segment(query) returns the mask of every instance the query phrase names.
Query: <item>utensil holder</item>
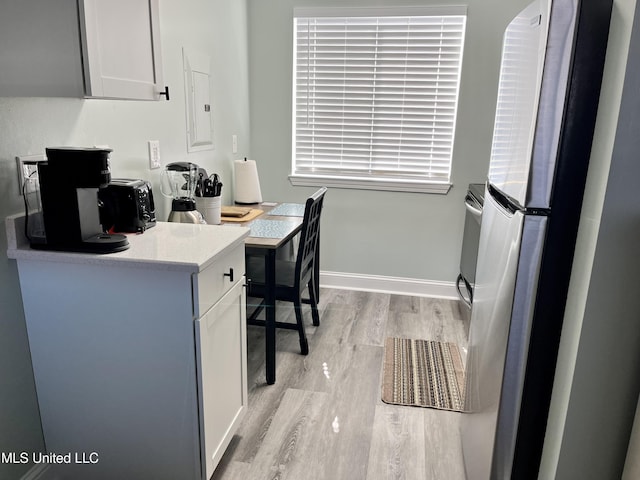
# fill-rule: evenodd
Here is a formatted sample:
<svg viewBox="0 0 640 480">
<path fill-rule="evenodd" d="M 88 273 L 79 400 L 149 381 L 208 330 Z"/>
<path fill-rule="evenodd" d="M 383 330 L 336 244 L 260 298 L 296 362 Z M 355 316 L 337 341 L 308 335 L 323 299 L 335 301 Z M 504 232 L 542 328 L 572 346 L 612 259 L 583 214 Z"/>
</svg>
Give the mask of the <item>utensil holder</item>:
<svg viewBox="0 0 640 480">
<path fill-rule="evenodd" d="M 196 208 L 203 216 L 207 224 L 216 225 L 221 224 L 221 196 L 215 196 L 213 197 L 196 197 Z"/>
</svg>

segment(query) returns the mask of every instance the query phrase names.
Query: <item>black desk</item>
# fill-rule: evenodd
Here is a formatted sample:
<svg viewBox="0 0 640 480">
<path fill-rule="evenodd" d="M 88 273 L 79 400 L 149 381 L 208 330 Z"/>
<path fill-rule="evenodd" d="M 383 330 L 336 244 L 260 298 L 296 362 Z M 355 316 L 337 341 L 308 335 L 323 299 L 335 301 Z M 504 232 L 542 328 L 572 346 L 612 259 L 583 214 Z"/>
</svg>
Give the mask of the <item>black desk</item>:
<svg viewBox="0 0 640 480">
<path fill-rule="evenodd" d="M 265 211 L 259 217 L 247 222 L 234 222 L 252 228 L 252 232 L 245 239 L 245 248 L 247 256 L 263 256 L 265 263 L 265 337 L 266 353 L 265 364 L 267 384 L 274 384 L 276 379 L 276 324 L 275 275 L 275 265 L 278 250 L 284 248 L 292 238 L 300 232 L 303 222 L 303 216 L 289 216 L 271 215 L 270 211 L 277 207 L 277 205 L 256 204 L 247 206 Z"/>
</svg>

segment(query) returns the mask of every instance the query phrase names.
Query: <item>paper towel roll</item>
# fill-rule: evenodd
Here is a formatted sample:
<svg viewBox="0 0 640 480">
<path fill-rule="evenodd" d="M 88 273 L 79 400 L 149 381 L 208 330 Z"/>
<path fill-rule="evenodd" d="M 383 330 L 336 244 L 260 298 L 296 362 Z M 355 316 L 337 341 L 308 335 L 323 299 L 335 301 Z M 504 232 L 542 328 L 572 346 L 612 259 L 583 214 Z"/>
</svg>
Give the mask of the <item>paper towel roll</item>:
<svg viewBox="0 0 640 480">
<path fill-rule="evenodd" d="M 253 160 L 242 159 L 244 160 L 234 160 L 235 173 L 234 178 L 234 188 L 235 202 L 241 204 L 250 204 L 262 202 L 262 198 L 256 162 Z"/>
</svg>

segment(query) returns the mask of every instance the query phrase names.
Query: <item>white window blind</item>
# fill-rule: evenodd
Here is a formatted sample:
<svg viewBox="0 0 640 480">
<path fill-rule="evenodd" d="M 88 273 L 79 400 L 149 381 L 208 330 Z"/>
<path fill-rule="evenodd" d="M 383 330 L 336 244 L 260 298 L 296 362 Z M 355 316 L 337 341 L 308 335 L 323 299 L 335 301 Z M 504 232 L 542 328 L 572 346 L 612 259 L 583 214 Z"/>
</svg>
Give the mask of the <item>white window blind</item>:
<svg viewBox="0 0 640 480">
<path fill-rule="evenodd" d="M 449 184 L 466 15 L 348 16 L 305 16 L 296 14 L 294 24 L 293 176 L 307 176 L 380 183 L 415 184 Z"/>
</svg>

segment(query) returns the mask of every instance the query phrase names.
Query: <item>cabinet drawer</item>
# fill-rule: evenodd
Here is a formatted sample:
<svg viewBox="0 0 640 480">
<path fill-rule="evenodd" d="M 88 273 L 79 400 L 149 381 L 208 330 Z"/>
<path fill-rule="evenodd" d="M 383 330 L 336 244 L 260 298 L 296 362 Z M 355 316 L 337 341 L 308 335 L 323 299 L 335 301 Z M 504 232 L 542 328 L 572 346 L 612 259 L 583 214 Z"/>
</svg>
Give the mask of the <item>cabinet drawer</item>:
<svg viewBox="0 0 640 480">
<path fill-rule="evenodd" d="M 196 316 L 201 316 L 208 310 L 228 291 L 241 279 L 245 272 L 245 251 L 244 244 L 241 243 L 231 251 L 215 259 L 212 265 L 197 274 L 196 281 L 194 286 L 196 297 L 194 301 L 197 306 Z"/>
</svg>

